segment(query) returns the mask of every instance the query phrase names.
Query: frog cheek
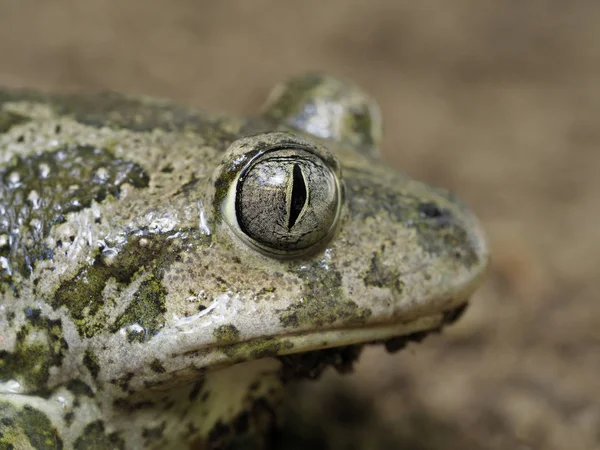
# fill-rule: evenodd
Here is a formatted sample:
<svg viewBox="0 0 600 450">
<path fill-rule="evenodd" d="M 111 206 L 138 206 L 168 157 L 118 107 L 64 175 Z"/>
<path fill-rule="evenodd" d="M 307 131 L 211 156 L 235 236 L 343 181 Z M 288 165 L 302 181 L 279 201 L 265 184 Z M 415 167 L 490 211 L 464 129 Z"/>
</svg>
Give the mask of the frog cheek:
<svg viewBox="0 0 600 450">
<path fill-rule="evenodd" d="M 263 108 L 263 116 L 319 138 L 331 140 L 341 145 L 371 156 L 378 156 L 382 135 L 382 120 L 379 104 L 359 87 L 345 80 L 322 74 L 307 74 L 286 80 L 274 88 Z"/>
<path fill-rule="evenodd" d="M 321 249 L 331 240 L 339 226 L 344 199 L 338 164 L 332 154 L 310 142 L 287 133 L 269 133 L 255 137 L 242 139 L 232 145 L 231 157 L 234 162 L 242 160 L 246 163 L 231 170 L 232 165 L 227 163 L 217 176 L 216 184 L 224 178 L 230 181 L 227 190 L 216 203 L 226 224 L 238 239 L 247 246 L 268 256 L 283 258 L 294 258 L 313 253 Z M 239 148 L 246 149 L 244 153 L 238 155 Z"/>
</svg>

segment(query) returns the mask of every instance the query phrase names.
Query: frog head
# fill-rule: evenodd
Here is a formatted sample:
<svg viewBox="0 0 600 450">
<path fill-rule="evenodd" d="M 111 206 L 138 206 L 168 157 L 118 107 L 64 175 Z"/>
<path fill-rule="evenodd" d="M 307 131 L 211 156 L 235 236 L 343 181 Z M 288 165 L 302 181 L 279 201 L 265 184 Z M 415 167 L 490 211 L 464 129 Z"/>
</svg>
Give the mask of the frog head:
<svg viewBox="0 0 600 450">
<path fill-rule="evenodd" d="M 210 115 L 163 101 L 110 95 L 62 96 L 0 92 L 0 194 L 0 292 L 3 308 L 0 312 L 0 401 L 8 394 L 12 406 L 24 403 L 46 415 L 67 441 L 74 442 L 103 417 L 117 434 L 121 417 L 142 436 L 150 423 L 167 430 L 171 440 L 186 427 L 204 437 L 224 422 L 231 423 L 252 399 L 267 395 L 284 368 L 293 374 L 315 374 L 352 347 L 383 342 L 392 350 L 455 319 L 473 293 L 488 263 L 488 250 L 480 224 L 469 209 L 450 192 L 415 181 L 378 159 L 383 126 L 378 105 L 356 85 L 335 78 L 316 74 L 289 79 L 274 90 L 260 115 L 250 118 Z M 191 422 L 181 425 L 171 417 L 174 411 Z M 85 409 L 70 429 L 69 415 Z M 256 381 L 268 375 L 272 381 L 259 389 Z"/>
</svg>

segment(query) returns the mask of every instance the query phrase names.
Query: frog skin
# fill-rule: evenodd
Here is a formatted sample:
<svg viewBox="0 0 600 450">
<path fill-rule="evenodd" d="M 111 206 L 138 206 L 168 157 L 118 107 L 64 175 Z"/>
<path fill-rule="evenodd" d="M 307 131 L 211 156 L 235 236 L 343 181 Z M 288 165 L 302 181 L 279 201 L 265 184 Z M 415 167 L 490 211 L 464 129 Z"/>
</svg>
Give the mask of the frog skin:
<svg viewBox="0 0 600 450">
<path fill-rule="evenodd" d="M 0 448 L 77 449 L 218 448 L 275 420 L 285 380 L 316 376 L 326 367 L 349 368 L 365 343 L 384 343 L 392 351 L 456 319 L 480 281 L 489 257 L 483 231 L 471 211 L 449 192 L 413 180 L 379 160 L 382 122 L 377 104 L 354 84 L 321 74 L 294 77 L 274 88 L 261 114 L 248 118 L 207 114 L 166 101 L 109 94 L 50 95 L 26 91 L 0 91 Z"/>
</svg>

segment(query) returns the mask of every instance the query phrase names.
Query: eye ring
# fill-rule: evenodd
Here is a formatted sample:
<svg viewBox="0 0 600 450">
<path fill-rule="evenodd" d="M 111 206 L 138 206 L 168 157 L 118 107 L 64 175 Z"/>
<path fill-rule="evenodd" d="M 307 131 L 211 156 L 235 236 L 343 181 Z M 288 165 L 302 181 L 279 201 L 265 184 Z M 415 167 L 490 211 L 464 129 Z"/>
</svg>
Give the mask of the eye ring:
<svg viewBox="0 0 600 450">
<path fill-rule="evenodd" d="M 330 241 L 339 226 L 344 197 L 344 189 L 338 161 L 329 150 L 289 133 L 267 133 L 262 135 L 242 139 L 233 143 L 229 150 L 230 158 L 218 175 L 218 179 L 227 179 L 230 184 L 220 206 L 223 218 L 237 237 L 252 248 L 270 256 L 285 258 L 303 256 L 320 250 Z"/>
</svg>

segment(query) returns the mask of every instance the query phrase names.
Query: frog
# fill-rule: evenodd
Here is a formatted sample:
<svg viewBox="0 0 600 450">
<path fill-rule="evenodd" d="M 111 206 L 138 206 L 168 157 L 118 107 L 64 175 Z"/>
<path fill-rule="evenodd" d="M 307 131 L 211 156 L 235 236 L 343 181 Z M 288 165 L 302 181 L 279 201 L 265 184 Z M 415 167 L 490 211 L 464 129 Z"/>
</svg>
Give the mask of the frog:
<svg viewBox="0 0 600 450">
<path fill-rule="evenodd" d="M 327 368 L 350 371 L 366 345 L 384 345 L 390 353 L 441 329 L 459 318 L 485 274 L 490 255 L 482 225 L 469 207 L 449 191 L 417 181 L 381 160 L 383 121 L 380 105 L 356 83 L 321 72 L 292 76 L 274 87 L 261 109 L 249 116 L 209 113 L 168 100 L 106 92 L 51 93 L 9 89 L 0 90 L 0 443 L 2 449 L 90 449 L 223 448 L 252 440 L 267 447 L 266 431 L 277 423 L 285 385 L 296 380 L 317 378 Z"/>
</svg>

